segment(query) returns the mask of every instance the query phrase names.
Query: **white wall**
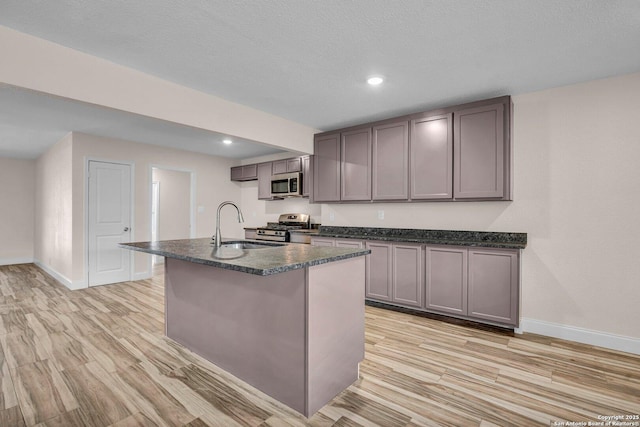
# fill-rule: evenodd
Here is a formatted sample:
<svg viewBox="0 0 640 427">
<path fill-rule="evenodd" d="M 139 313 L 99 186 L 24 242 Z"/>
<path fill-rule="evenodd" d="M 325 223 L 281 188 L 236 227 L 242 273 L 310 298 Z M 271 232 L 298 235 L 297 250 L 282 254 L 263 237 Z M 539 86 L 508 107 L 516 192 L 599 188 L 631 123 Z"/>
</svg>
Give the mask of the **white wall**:
<svg viewBox="0 0 640 427">
<path fill-rule="evenodd" d="M 70 286 L 73 275 L 73 263 L 72 259 L 73 249 L 73 234 L 74 220 L 72 208 L 72 135 L 68 134 L 38 159 L 36 165 L 35 198 L 35 233 L 34 248 L 35 262 L 63 283 Z"/>
<path fill-rule="evenodd" d="M 640 340 L 640 211 L 640 77 L 640 73 L 515 96 L 514 103 L 514 202 L 494 202 L 322 205 L 322 224 L 341 225 L 466 230 L 527 232 L 529 244 L 523 252 L 521 312 L 523 330 L 547 333 L 565 333 L 574 340 L 581 334 L 604 333 L 604 341 L 619 336 L 635 338 L 634 347 L 638 352 Z M 377 220 L 377 210 L 385 210 L 385 220 Z M 330 213 L 335 214 L 335 221 L 330 221 Z"/>
<path fill-rule="evenodd" d="M 191 199 L 191 172 L 180 171 L 158 168 L 153 168 L 153 182 L 158 182 L 159 188 L 158 233 L 158 240 L 188 239 L 190 235 Z"/>
<path fill-rule="evenodd" d="M 33 262 L 34 256 L 35 195 L 35 160 L 4 158 L 0 157 L 0 265 L 16 264 Z"/>
</svg>

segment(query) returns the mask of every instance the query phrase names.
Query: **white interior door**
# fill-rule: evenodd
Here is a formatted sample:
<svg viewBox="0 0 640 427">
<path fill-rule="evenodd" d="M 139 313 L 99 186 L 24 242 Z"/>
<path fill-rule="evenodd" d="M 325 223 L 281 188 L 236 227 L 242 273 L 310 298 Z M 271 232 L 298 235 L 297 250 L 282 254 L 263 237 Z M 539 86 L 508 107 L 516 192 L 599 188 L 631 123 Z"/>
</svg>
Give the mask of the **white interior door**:
<svg viewBox="0 0 640 427">
<path fill-rule="evenodd" d="M 126 281 L 130 279 L 130 251 L 119 248 L 117 244 L 131 240 L 131 166 L 123 164 L 89 161 L 89 190 L 88 205 L 89 231 L 88 253 L 89 273 L 89 286 L 93 286 Z"/>
</svg>

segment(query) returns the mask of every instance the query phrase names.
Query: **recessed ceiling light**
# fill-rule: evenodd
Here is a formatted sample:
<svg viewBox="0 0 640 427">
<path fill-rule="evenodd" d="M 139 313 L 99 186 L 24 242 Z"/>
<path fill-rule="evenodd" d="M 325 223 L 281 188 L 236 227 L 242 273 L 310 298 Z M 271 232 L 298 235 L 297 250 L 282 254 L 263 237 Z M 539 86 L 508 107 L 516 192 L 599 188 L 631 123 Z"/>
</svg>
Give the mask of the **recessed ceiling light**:
<svg viewBox="0 0 640 427">
<path fill-rule="evenodd" d="M 384 80 L 382 77 L 377 76 L 373 76 L 373 77 L 368 78 L 367 83 L 373 86 L 376 86 L 381 84 Z"/>
<path fill-rule="evenodd" d="M 229 139 L 224 139 L 222 142 L 227 145 L 232 144 L 233 141 Z"/>
</svg>

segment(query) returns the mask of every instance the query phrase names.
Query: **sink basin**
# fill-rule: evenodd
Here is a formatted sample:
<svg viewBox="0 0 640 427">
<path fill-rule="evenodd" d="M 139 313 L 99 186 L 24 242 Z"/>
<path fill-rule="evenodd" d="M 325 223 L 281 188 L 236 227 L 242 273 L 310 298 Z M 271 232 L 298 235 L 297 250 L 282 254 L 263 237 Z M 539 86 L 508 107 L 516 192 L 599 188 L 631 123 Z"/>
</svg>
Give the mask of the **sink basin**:
<svg viewBox="0 0 640 427">
<path fill-rule="evenodd" d="M 230 241 L 228 242 L 223 242 L 221 245 L 222 248 L 243 249 L 265 249 L 267 248 L 285 246 L 281 243 L 266 242 L 244 241 Z"/>
</svg>

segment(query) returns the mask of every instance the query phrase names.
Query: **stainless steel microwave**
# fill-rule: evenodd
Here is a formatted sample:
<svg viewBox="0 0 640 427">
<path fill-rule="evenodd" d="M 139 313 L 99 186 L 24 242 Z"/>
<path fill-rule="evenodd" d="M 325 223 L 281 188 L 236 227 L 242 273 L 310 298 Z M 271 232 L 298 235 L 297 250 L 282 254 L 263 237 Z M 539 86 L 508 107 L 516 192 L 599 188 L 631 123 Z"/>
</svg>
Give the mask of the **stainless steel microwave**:
<svg viewBox="0 0 640 427">
<path fill-rule="evenodd" d="M 298 197 L 302 195 L 302 174 L 298 172 L 294 173 L 289 173 L 273 175 L 271 178 L 271 197 Z"/>
</svg>

